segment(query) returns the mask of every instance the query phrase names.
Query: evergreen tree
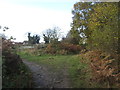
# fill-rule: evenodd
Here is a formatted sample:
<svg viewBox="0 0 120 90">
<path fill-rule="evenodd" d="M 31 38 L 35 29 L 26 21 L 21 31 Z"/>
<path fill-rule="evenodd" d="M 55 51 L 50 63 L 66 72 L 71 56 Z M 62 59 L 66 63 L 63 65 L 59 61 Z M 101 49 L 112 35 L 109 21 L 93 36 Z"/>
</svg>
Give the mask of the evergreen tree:
<svg viewBox="0 0 120 90">
<path fill-rule="evenodd" d="M 28 33 L 28 40 L 29 44 L 38 44 L 40 40 L 40 36 L 36 35 L 31 36 L 30 37 L 31 33 Z"/>
</svg>

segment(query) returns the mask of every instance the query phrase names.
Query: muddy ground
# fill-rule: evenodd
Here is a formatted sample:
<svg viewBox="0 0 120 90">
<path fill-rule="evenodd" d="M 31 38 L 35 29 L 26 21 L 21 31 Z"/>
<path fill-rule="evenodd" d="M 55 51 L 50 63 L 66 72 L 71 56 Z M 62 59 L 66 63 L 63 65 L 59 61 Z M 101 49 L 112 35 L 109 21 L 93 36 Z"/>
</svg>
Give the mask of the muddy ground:
<svg viewBox="0 0 120 90">
<path fill-rule="evenodd" d="M 61 70 L 56 72 L 54 70 L 54 72 L 47 66 L 41 65 L 34 62 L 29 61 L 27 60 L 23 60 L 24 63 L 28 66 L 31 71 L 33 75 L 32 77 L 33 77 L 34 88 L 70 88 L 70 81 L 68 77 L 68 73 L 66 68 L 65 70 L 65 68 Z"/>
</svg>

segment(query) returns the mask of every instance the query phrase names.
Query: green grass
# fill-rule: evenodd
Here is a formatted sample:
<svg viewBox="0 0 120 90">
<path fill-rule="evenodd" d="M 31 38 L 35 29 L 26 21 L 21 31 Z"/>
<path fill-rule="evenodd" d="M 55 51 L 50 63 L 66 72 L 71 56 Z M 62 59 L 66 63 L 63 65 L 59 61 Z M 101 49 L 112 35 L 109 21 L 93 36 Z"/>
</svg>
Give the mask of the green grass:
<svg viewBox="0 0 120 90">
<path fill-rule="evenodd" d="M 64 70 L 66 67 L 69 75 L 69 76 L 72 87 L 77 88 L 81 88 L 92 87 L 89 85 L 89 81 L 88 81 L 90 78 L 90 73 L 88 73 L 88 70 L 89 68 L 87 64 L 79 62 L 82 60 L 80 56 L 78 55 L 47 55 L 37 56 L 22 52 L 19 52 L 19 54 L 21 57 L 30 61 L 37 62 L 38 64 L 45 65 L 50 67 L 52 71 L 59 72 L 60 70 Z"/>
</svg>

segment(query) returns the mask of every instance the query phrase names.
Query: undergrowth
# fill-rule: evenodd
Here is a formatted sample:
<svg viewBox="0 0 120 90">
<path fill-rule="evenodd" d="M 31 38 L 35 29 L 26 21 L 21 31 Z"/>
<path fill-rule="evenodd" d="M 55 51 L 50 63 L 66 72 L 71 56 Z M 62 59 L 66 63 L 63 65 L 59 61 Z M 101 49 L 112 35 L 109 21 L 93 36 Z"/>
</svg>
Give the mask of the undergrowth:
<svg viewBox="0 0 120 90">
<path fill-rule="evenodd" d="M 2 39 L 2 88 L 28 88 L 32 87 L 32 85 L 31 74 L 29 70 L 24 64 L 22 61 L 22 60 L 19 55 L 16 54 L 16 50 L 14 49 L 16 49 L 13 44 L 12 41 L 6 39 Z"/>
<path fill-rule="evenodd" d="M 92 75 L 91 82 L 95 82 L 99 84 L 100 87 L 105 88 L 116 88 L 120 87 L 120 81 L 119 83 L 120 79 L 120 74 L 118 66 L 119 65 L 118 62 L 119 59 L 117 57 L 119 56 L 117 55 L 114 54 L 114 55 L 104 52 L 97 50 L 93 50 L 95 51 L 90 51 L 83 55 L 83 57 L 84 57 L 89 60 L 89 67 L 90 65 Z"/>
<path fill-rule="evenodd" d="M 59 72 L 67 69 L 68 75 L 69 73 L 68 78 L 70 79 L 71 87 L 78 88 L 115 88 L 119 87 L 120 83 L 119 85 L 120 74 L 118 72 L 118 68 L 117 64 L 118 64 L 117 60 L 116 55 L 112 55 L 101 51 L 95 50 L 97 51 L 90 51 L 86 52 L 76 55 L 56 55 L 44 54 L 39 56 L 26 51 L 27 50 L 20 52 L 19 53 L 19 54 L 21 57 L 30 61 L 36 62 L 41 65 L 45 65 L 51 67 L 51 70 L 49 71 Z"/>
<path fill-rule="evenodd" d="M 8 75 L 3 74 L 5 75 L 1 76 L 3 77 L 2 80 L 2 88 L 32 88 L 33 86 L 32 78 L 32 74 L 28 68 L 29 67 L 27 67 L 22 63 L 20 66 L 19 71 L 20 69 L 20 73 L 12 73 Z"/>
</svg>

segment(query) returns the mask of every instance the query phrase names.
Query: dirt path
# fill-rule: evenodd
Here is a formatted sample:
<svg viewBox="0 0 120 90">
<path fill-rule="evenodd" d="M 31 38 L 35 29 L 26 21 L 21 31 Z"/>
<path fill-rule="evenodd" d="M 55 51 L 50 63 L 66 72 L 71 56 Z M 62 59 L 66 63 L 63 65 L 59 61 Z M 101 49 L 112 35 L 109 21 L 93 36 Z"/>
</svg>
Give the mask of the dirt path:
<svg viewBox="0 0 120 90">
<path fill-rule="evenodd" d="M 30 68 L 30 69 L 33 74 L 33 81 L 35 85 L 35 88 L 70 88 L 68 74 L 66 69 L 59 71 L 61 72 L 56 72 L 50 71 L 50 69 L 49 68 L 42 65 L 40 65 L 36 63 L 25 60 L 22 61 Z"/>
</svg>

